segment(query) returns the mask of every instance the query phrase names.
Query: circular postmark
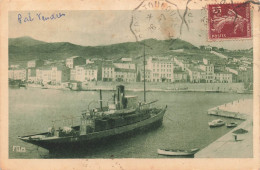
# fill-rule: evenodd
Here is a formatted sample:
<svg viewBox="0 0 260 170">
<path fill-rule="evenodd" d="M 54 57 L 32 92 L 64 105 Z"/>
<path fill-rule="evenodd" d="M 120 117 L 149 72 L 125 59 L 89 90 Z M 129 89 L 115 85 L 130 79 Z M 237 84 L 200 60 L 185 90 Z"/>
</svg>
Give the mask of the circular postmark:
<svg viewBox="0 0 260 170">
<path fill-rule="evenodd" d="M 180 27 L 182 21 L 181 18 L 178 7 L 177 5 L 167 0 L 153 0 L 151 1 L 143 1 L 133 10 L 132 15 L 130 26 L 131 31 L 135 37 L 136 41 L 138 41 L 151 38 L 160 39 L 171 39 L 175 38 L 179 36 L 178 27 Z"/>
</svg>

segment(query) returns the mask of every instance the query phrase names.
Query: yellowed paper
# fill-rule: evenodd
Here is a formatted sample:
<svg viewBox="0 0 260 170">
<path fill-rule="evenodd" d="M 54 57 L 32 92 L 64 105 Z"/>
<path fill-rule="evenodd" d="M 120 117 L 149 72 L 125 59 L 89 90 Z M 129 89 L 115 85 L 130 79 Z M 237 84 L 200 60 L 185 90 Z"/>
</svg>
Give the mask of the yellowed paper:
<svg viewBox="0 0 260 170">
<path fill-rule="evenodd" d="M 259 1 L 187 0 L 176 1 L 168 0 L 122 0 L 92 1 L 88 0 L 76 1 L 22 1 L 0 1 L 1 36 L 0 73 L 0 135 L 0 169 L 167 169 L 258 169 L 260 153 L 259 142 L 259 85 L 259 24 L 260 6 Z M 104 143 L 81 152 L 84 148 L 72 152 L 54 153 L 21 140 L 17 137 L 47 132 L 53 120 L 65 119 L 71 126 L 79 123 L 71 117 L 80 117 L 82 111 L 100 105 L 104 107 L 113 101 L 112 93 L 118 84 L 123 84 L 127 90 L 125 95 L 138 96 L 138 105 L 134 106 L 139 109 L 142 102 L 147 103 L 160 99 L 158 103 L 165 108 L 162 125 L 155 129 L 130 136 L 126 135 L 109 143 Z M 178 154 L 197 147 L 201 149 L 190 157 L 165 156 L 158 153 L 157 149 L 177 149 Z M 52 76 L 48 69 L 58 68 L 61 63 L 65 63 L 69 76 L 58 75 Z M 73 66 L 68 65 L 68 58 L 78 56 L 84 59 L 83 63 Z M 10 80 L 25 80 L 27 87 L 11 88 Z M 221 119 L 225 121 L 222 127 L 210 128 L 208 123 L 216 119 Z M 114 77 L 106 77 L 105 66 L 112 62 Z M 46 135 L 40 136 L 39 140 L 58 137 L 50 132 Z M 44 60 L 40 66 L 30 66 L 30 61 Z M 73 70 L 77 75 L 80 68 L 85 71 L 84 76 L 76 76 L 72 79 Z M 81 135 L 71 137 L 68 149 L 73 142 L 80 140 Z M 233 130 L 225 127 L 232 122 L 239 124 Z M 247 130 L 244 134 L 231 133 L 239 129 Z M 143 94 L 143 86 L 144 76 L 146 80 L 146 95 Z M 87 72 L 89 65 L 97 62 L 101 62 Z M 72 86 L 73 82 L 81 82 L 82 87 Z M 166 58 L 168 64 L 156 65 Z M 103 99 L 99 98 L 99 88 L 103 91 Z M 64 121 L 54 128 L 63 128 Z M 114 133 L 124 130 L 115 128 Z M 35 76 L 30 72 L 35 67 Z M 123 107 L 127 107 L 118 104 L 114 107 Z M 139 126 L 136 122 L 131 128 Z M 65 88 L 65 83 L 72 90 Z M 126 68 L 123 63 L 129 63 Z M 212 56 L 218 59 L 213 61 Z"/>
</svg>

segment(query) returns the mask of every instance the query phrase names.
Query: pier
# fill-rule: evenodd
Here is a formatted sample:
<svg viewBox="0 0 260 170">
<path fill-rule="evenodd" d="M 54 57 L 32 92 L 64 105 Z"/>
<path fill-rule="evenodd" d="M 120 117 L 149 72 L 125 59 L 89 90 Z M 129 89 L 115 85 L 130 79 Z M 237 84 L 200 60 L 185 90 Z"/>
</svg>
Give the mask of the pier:
<svg viewBox="0 0 260 170">
<path fill-rule="evenodd" d="M 233 118 L 236 119 L 244 119 L 245 121 L 235 128 L 206 147 L 194 155 L 195 158 L 248 158 L 253 157 L 253 99 L 242 99 L 236 101 L 213 108 L 208 111 L 208 114 Z M 249 132 L 242 134 L 234 134 L 233 132 L 239 129 L 243 129 Z"/>
<path fill-rule="evenodd" d="M 250 116 L 252 116 L 253 111 L 252 100 L 246 99 L 239 99 L 241 100 L 234 101 L 230 103 L 225 104 L 217 107 L 212 108 L 208 110 L 208 114 L 211 115 L 226 117 L 232 118 L 245 120 Z M 245 107 L 246 106 L 248 107 Z"/>
</svg>

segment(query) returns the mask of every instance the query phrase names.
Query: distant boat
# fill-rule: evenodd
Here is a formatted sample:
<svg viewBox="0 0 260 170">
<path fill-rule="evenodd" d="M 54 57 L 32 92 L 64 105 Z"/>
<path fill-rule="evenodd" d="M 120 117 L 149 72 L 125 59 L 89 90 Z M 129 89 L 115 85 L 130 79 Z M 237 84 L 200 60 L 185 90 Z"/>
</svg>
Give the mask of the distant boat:
<svg viewBox="0 0 260 170">
<path fill-rule="evenodd" d="M 229 128 L 236 127 L 237 125 L 237 123 L 235 122 L 230 122 L 232 123 L 228 123 L 225 125 Z"/>
<path fill-rule="evenodd" d="M 195 154 L 199 149 L 200 148 L 195 148 L 193 149 L 188 150 L 176 149 L 157 149 L 157 153 L 161 155 L 176 156 L 190 156 Z"/>
<path fill-rule="evenodd" d="M 226 123 L 224 121 L 220 119 L 216 119 L 216 120 L 211 121 L 213 122 L 208 122 L 208 125 L 211 127 L 219 127 L 224 125 Z"/>
</svg>

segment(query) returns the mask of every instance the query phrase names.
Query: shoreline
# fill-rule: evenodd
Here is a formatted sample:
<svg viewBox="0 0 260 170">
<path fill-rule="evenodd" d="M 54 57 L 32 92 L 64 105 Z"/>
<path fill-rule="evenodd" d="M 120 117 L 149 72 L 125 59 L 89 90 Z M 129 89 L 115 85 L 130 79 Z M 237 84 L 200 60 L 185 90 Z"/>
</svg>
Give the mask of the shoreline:
<svg viewBox="0 0 260 170">
<path fill-rule="evenodd" d="M 198 83 L 194 84 L 188 83 L 172 83 L 174 84 L 166 83 L 147 83 L 146 87 L 146 91 L 149 92 L 190 92 L 223 93 L 229 93 L 248 94 L 252 94 L 252 91 L 246 90 L 245 91 L 244 87 L 242 83 L 233 83 L 229 84 L 217 83 Z M 126 87 L 126 91 L 141 92 L 143 92 L 143 86 L 142 82 L 138 83 L 134 83 L 106 82 L 91 82 L 84 84 L 83 82 L 81 87 L 76 89 L 71 90 L 71 89 L 62 85 L 57 86 L 53 85 L 48 85 L 43 88 L 40 84 L 27 84 L 28 89 L 29 88 L 35 88 L 52 89 L 61 90 L 82 91 L 96 91 L 100 90 L 105 91 L 114 91 L 116 86 L 120 84 L 124 85 Z"/>
</svg>

